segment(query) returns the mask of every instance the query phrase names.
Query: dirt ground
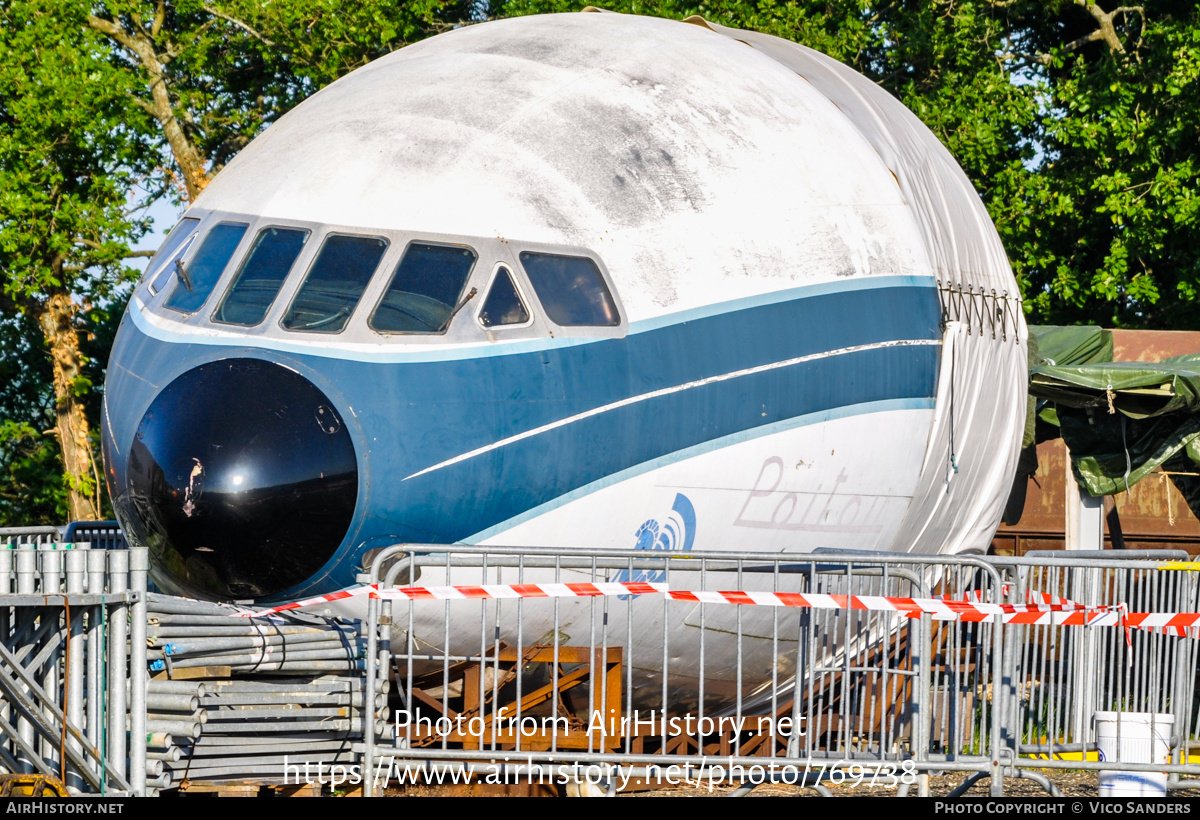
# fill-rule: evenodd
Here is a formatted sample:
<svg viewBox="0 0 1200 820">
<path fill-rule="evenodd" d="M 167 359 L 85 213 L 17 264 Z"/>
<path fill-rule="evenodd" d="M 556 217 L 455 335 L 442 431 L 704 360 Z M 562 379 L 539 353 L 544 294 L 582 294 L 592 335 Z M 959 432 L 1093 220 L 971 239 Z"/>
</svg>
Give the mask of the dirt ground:
<svg viewBox="0 0 1200 820">
<path fill-rule="evenodd" d="M 485 787 L 476 785 L 472 787 L 444 788 L 429 786 L 410 786 L 404 789 L 388 789 L 388 796 L 496 796 L 500 795 L 543 796 L 561 795 L 561 791 L 527 786 Z M 1096 772 L 1055 770 L 1042 772 L 1056 785 L 1064 797 L 1098 797 L 1098 776 Z M 727 796 L 735 789 L 728 787 L 682 787 L 635 792 L 618 795 L 632 797 L 706 797 Z M 826 784 L 834 797 L 883 797 L 896 796 L 897 790 L 863 782 L 856 785 L 847 782 L 840 785 Z M 1004 787 L 1005 797 L 1051 797 L 1040 784 L 1030 779 L 1005 778 Z M 811 788 L 768 784 L 757 787 L 749 793 L 750 797 L 787 796 L 816 797 L 820 794 Z M 945 797 L 967 778 L 967 772 L 930 776 L 930 797 Z M 985 778 L 975 783 L 963 796 L 970 797 L 990 797 L 990 781 Z M 1174 792 L 1175 796 L 1200 797 L 1200 791 Z M 917 787 L 912 786 L 908 796 L 917 797 Z"/>
<path fill-rule="evenodd" d="M 1098 796 L 1098 776 L 1093 772 L 1056 771 L 1045 772 L 1065 797 Z M 896 795 L 896 789 L 861 783 L 857 785 L 845 783 L 839 785 L 825 784 L 834 797 L 884 797 Z M 1032 780 L 1006 778 L 1004 785 L 1005 797 L 1029 797 L 1050 796 L 1039 784 Z M 944 797 L 956 788 L 968 777 L 968 772 L 930 776 L 930 797 Z M 779 785 L 763 785 L 753 790 L 749 796 L 821 796 L 814 789 Z M 641 793 L 642 796 L 710 796 L 707 788 L 691 789 L 661 790 Z M 991 782 L 985 778 L 974 784 L 964 796 L 971 797 L 988 797 Z M 711 795 L 728 794 L 733 789 L 713 789 Z M 916 785 L 909 789 L 909 796 L 917 796 Z"/>
<path fill-rule="evenodd" d="M 1096 772 L 1057 770 L 1040 772 L 1048 777 L 1058 788 L 1064 797 L 1098 797 L 1098 776 Z M 895 796 L 897 790 L 862 784 L 855 786 L 844 784 L 837 786 L 827 784 L 834 797 L 868 796 L 873 797 Z M 1033 780 L 1006 778 L 1004 782 L 1005 797 L 1050 797 L 1041 785 Z M 930 776 L 930 797 L 946 797 L 968 777 L 967 772 Z M 819 796 L 815 790 L 777 785 L 764 785 L 753 790 L 749 796 Z M 639 796 L 662 796 L 699 797 L 710 796 L 710 792 L 706 789 L 682 789 L 642 792 Z M 989 797 L 990 781 L 984 778 L 974 784 L 963 797 Z M 1193 798 L 1200 797 L 1200 792 L 1194 791 L 1173 792 L 1172 796 Z M 713 789 L 711 796 L 728 794 L 733 789 Z M 909 796 L 917 796 L 916 786 L 909 789 Z"/>
</svg>

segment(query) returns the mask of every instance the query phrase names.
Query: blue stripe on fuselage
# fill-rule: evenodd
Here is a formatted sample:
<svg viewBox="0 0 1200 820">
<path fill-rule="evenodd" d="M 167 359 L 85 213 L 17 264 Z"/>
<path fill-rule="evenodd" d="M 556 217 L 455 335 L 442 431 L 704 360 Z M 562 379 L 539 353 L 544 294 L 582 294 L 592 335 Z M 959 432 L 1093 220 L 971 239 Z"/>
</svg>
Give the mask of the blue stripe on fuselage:
<svg viewBox="0 0 1200 820">
<path fill-rule="evenodd" d="M 928 410 L 934 408 L 935 398 L 929 397 L 886 400 L 839 407 L 791 418 L 741 431 L 664 455 L 603 477 L 540 505 L 524 511 L 513 517 L 467 537 L 463 543 L 478 544 L 590 494 L 660 468 L 753 439 L 800 428 L 862 415 L 912 410 Z"/>
<path fill-rule="evenodd" d="M 212 335 L 180 330 L 179 324 L 164 329 L 147 320 L 135 306 L 128 314 L 134 325 L 145 335 L 171 344 L 196 343 L 214 347 L 245 347 L 248 338 L 265 349 L 296 355 L 384 363 L 409 363 L 503 356 L 595 343 L 595 339 L 587 337 L 542 338 L 482 344 L 457 344 L 437 343 L 412 347 L 385 343 L 370 345 L 343 344 L 337 335 L 321 338 L 316 334 L 294 333 L 287 338 L 231 334 Z M 628 333 L 633 335 L 723 314 L 731 314 L 752 308 L 848 292 L 911 287 L 921 289 L 937 287 L 933 277 L 906 275 L 884 275 L 862 278 L 842 279 L 790 288 L 697 307 L 630 322 Z"/>
<path fill-rule="evenodd" d="M 462 540 L 619 472 L 709 442 L 808 415 L 877 402 L 933 400 L 940 349 L 936 344 L 884 347 L 836 355 L 690 387 L 598 413 L 404 480 L 408 476 L 496 442 L 629 398 L 800 357 L 846 348 L 904 340 L 939 340 L 940 307 L 932 279 L 886 287 L 849 280 L 844 291 L 822 288 L 803 298 L 698 315 L 615 339 L 584 341 L 506 355 L 504 344 L 481 349 L 478 357 L 395 362 L 259 349 L 257 355 L 319 371 L 354 411 L 370 449 L 370 473 L 360 471 L 360 493 L 370 484 L 370 503 L 352 529 L 355 543 L 381 535 L 408 541 L 446 543 Z M 284 594 L 292 596 L 347 583 L 357 555 L 339 555 L 310 583 Z M 202 362 L 224 357 L 221 348 L 195 336 L 173 347 L 170 359 Z M 154 337 L 172 338 L 156 327 Z M 139 329 L 149 323 L 134 317 Z"/>
<path fill-rule="evenodd" d="M 397 507 L 404 517 L 394 521 L 404 540 L 442 542 L 459 540 L 612 473 L 714 439 L 833 408 L 906 398 L 929 398 L 933 394 L 939 348 L 932 345 L 881 348 L 840 355 L 680 391 L 592 416 L 398 483 Z"/>
<path fill-rule="evenodd" d="M 419 415 L 412 422 L 427 433 L 417 452 L 409 452 L 401 468 L 403 477 L 480 447 L 614 402 L 653 391 L 802 356 L 853 346 L 901 340 L 937 340 L 940 315 L 936 292 L 931 288 L 891 288 L 837 293 L 710 316 L 626 337 L 520 355 L 371 368 L 386 379 L 390 401 L 382 409 L 381 425 L 397 411 Z M 722 425 L 721 419 L 680 418 L 678 426 L 695 427 L 706 439 L 709 425 Z M 656 400 L 632 412 L 656 414 L 676 401 L 691 402 L 690 398 Z M 931 384 L 926 392 L 900 392 L 848 402 L 933 394 Z M 749 382 L 737 378 L 717 391 L 741 392 Z M 889 362 L 936 352 L 880 354 Z M 841 404 L 827 404 L 776 417 L 785 417 Z M 327 367 L 356 369 L 351 363 L 331 362 Z M 755 412 L 774 414 L 769 407 Z"/>
</svg>

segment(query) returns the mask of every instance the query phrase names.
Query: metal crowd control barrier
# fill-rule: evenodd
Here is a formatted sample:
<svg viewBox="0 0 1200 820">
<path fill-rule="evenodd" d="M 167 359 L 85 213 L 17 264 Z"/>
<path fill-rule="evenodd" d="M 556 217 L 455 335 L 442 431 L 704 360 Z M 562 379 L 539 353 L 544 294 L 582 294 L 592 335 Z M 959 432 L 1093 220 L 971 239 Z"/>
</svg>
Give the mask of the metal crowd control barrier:
<svg viewBox="0 0 1200 820">
<path fill-rule="evenodd" d="M 370 698 L 390 676 L 399 697 L 394 741 L 363 735 L 364 795 L 378 790 L 381 775 L 446 770 L 539 778 L 596 767 L 614 789 L 615 774 L 651 780 L 674 767 L 699 782 L 739 782 L 739 794 L 766 780 L 822 789 L 829 782 L 874 782 L 927 795 L 929 772 L 963 772 L 962 790 L 988 776 L 992 795 L 1003 795 L 1005 777 L 1028 778 L 1057 795 L 1048 771 L 1067 768 L 1170 773 L 1170 786 L 1183 788 L 1200 769 L 1187 761 L 1187 739 L 1200 731 L 1195 703 L 1196 638 L 1157 630 L 1063 624 L 1067 612 L 1025 614 L 1011 622 L 916 614 L 906 600 L 1024 604 L 1049 599 L 1096 607 L 1124 604 L 1129 612 L 1198 612 L 1198 573 L 1165 554 L 1010 559 L 823 552 L 802 556 L 736 552 L 663 553 L 405 545 L 378 552 L 366 580 L 382 590 L 369 602 L 365 696 Z M 1174 729 L 1171 764 L 1096 759 L 1095 711 L 1171 713 Z M 616 582 L 655 582 L 693 596 L 599 594 L 591 597 L 485 597 L 523 594 L 518 585 Z M 712 603 L 714 591 L 738 591 L 744 604 L 760 592 L 835 597 L 811 607 Z M 387 595 L 387 589 L 420 586 L 414 595 Z M 1056 625 L 1027 625 L 1021 619 L 1060 620 Z"/>
<path fill-rule="evenodd" d="M 386 759 L 398 766 L 451 760 L 483 771 L 503 758 L 529 765 L 618 765 L 651 780 L 665 767 L 684 766 L 703 780 L 728 769 L 815 788 L 853 776 L 925 790 L 928 771 L 949 769 L 988 773 L 994 793 L 1002 793 L 1004 771 L 998 754 L 1002 721 L 994 720 L 986 697 L 991 671 L 1001 667 L 1001 631 L 988 624 L 935 625 L 930 617 L 909 618 L 901 611 L 724 605 L 643 594 L 581 598 L 413 601 L 370 600 L 368 634 L 367 697 L 374 691 L 381 671 L 394 670 L 401 705 L 395 741 L 385 749 L 369 738 L 364 746 L 364 772 Z M 999 572 L 977 558 L 932 558 L 871 554 L 792 555 L 722 552 L 668 554 L 629 550 L 583 553 L 560 550 L 409 545 L 382 551 L 373 562 L 370 580 L 388 589 L 398 581 L 430 586 L 632 581 L 665 583 L 674 591 L 740 590 L 826 596 L 846 595 L 903 598 L 1000 594 Z M 961 661 L 950 671 L 932 653 L 935 638 L 959 653 Z M 930 731 L 935 727 L 958 746 L 936 751 Z"/>
<path fill-rule="evenodd" d="M 11 774 L 33 774 L 61 778 L 70 792 L 112 795 L 144 794 L 146 787 L 145 715 L 146 711 L 146 588 L 149 565 L 146 549 L 93 550 L 88 542 L 58 543 L 55 528 L 24 528 L 0 532 L 0 768 Z"/>
<path fill-rule="evenodd" d="M 1200 765 L 1188 763 L 1188 741 L 1200 732 L 1200 714 L 1197 710 L 1197 631 L 1122 628 L 1118 620 L 1116 628 L 1011 624 L 1007 627 L 1004 681 L 1016 712 L 1006 731 L 1015 766 L 1045 769 L 1083 769 L 1134 772 L 1169 773 L 1166 788 L 1195 787 L 1181 776 L 1200 772 Z M 1184 551 L 1097 551 L 1082 553 L 1035 552 L 1020 560 L 988 559 L 1002 572 L 1012 600 L 1027 600 L 1031 594 L 1051 595 L 1091 607 L 1125 607 L 1127 611 L 1178 614 L 1200 612 L 1200 564 L 1192 564 Z M 1118 739 L 1107 760 L 1098 756 L 1096 712 L 1114 712 L 1143 716 L 1157 732 L 1170 739 L 1171 767 L 1125 759 L 1127 746 Z"/>
<path fill-rule="evenodd" d="M 68 542 L 89 542 L 93 549 L 127 549 L 129 545 L 126 540 L 118 522 L 114 520 L 106 521 L 78 521 L 70 523 L 66 528 L 62 540 Z"/>
<path fill-rule="evenodd" d="M 31 526 L 29 527 L 14 527 L 0 528 L 0 544 L 8 546 L 30 544 L 51 544 L 71 540 L 65 538 L 63 529 L 53 526 Z"/>
<path fill-rule="evenodd" d="M 406 545 L 377 552 L 363 581 L 373 583 L 362 638 L 367 657 L 344 705 L 351 720 L 361 722 L 363 794 L 402 772 L 432 777 L 438 769 L 583 787 L 594 774 L 610 793 L 630 780 L 735 784 L 740 794 L 765 781 L 789 783 L 825 792 L 830 783 L 880 784 L 927 795 L 930 772 L 962 772 L 959 793 L 984 776 L 997 796 L 1011 777 L 1034 779 L 1053 795 L 1056 769 L 1089 769 L 1163 778 L 1165 788 L 1195 788 L 1200 767 L 1188 754 L 1200 729 L 1197 694 L 1200 574 L 1182 553 L 1049 554 L 1016 559 L 821 552 L 803 556 L 731 552 L 680 553 Z M 62 778 L 73 792 L 140 795 L 161 787 L 161 754 L 147 762 L 147 555 L 144 549 L 102 550 L 54 541 L 57 529 L 0 533 L 0 770 Z M 1121 738 L 1139 722 L 1169 750 L 1170 763 L 1131 758 Z M 1119 714 L 1107 755 L 1100 759 L 1098 714 Z M 246 768 L 214 747 L 201 763 L 214 773 Z M 173 711 L 178 683 L 166 682 L 155 693 L 155 709 Z M 391 691 L 395 720 L 382 723 L 376 711 Z M 264 693 L 247 689 L 237 702 L 258 703 Z M 185 621 L 201 605 L 176 602 Z M 1155 628 L 1140 613 L 1158 613 Z"/>
</svg>

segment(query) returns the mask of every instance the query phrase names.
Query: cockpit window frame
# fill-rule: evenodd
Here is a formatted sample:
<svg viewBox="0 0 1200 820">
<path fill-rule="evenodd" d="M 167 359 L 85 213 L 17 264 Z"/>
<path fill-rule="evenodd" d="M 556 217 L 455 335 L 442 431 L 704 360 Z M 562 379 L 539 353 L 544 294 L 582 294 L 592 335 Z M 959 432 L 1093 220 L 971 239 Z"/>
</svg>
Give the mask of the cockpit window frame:
<svg viewBox="0 0 1200 820">
<path fill-rule="evenodd" d="M 444 337 L 454 325 L 463 311 L 459 306 L 471 291 L 472 282 L 476 280 L 481 256 L 478 249 L 466 241 L 454 242 L 431 240 L 415 235 L 401 246 L 399 255 L 392 264 L 385 265 L 389 260 L 386 254 L 374 276 L 379 278 L 383 270 L 383 286 L 375 296 L 370 310 L 366 315 L 366 326 L 371 333 L 387 338 L 399 336 L 408 337 Z M 415 245 L 462 249 L 471 252 L 472 261 L 448 320 L 440 330 L 421 331 L 381 330 L 373 326 L 374 318 L 385 301 L 395 279 L 410 250 Z M 374 289 L 374 279 L 364 293 L 363 300 Z M 479 298 L 479 289 L 476 285 L 476 294 L 471 299 Z"/>
<path fill-rule="evenodd" d="M 170 277 L 160 287 L 153 286 L 156 280 L 173 258 L 186 255 L 191 249 L 199 232 L 203 228 L 204 218 L 185 214 L 169 231 L 165 240 L 149 261 L 137 288 L 144 288 L 151 299 L 165 289 Z M 187 222 L 195 222 L 188 228 L 183 228 Z M 182 227 L 184 232 L 180 233 Z"/>
<path fill-rule="evenodd" d="M 628 334 L 629 318 L 618 288 L 602 258 L 590 249 L 572 246 L 511 240 L 508 244 L 515 276 L 526 288 L 525 293 L 532 296 L 528 303 L 539 315 L 554 337 L 597 338 L 621 338 Z M 586 258 L 594 264 L 601 277 L 617 313 L 618 321 L 615 325 L 559 325 L 548 315 L 520 259 L 521 255 L 526 252 L 554 256 Z"/>
<path fill-rule="evenodd" d="M 253 236 L 254 218 L 237 219 L 224 218 L 205 223 L 198 227 L 195 236 L 190 239 L 186 252 L 178 260 L 185 271 L 195 261 L 198 254 L 204 249 L 214 230 L 223 226 L 242 226 L 242 232 L 203 298 L 196 307 L 190 310 L 170 304 L 182 287 L 186 287 L 183 282 L 176 273 L 174 287 L 169 288 L 165 285 L 159 292 L 160 304 L 162 308 L 184 316 L 192 316 L 204 313 L 206 307 L 217 293 L 223 292 L 223 285 L 232 271 L 239 268 L 247 248 L 248 237 Z M 185 288 L 187 293 L 191 293 L 191 288 Z"/>
<path fill-rule="evenodd" d="M 202 309 L 186 315 L 162 305 L 171 287 L 151 295 L 143 285 L 136 289 L 132 307 L 173 325 L 207 336 L 272 340 L 318 348 L 335 337 L 339 344 L 363 345 L 365 349 L 383 349 L 379 346 L 401 345 L 414 350 L 430 347 L 569 338 L 619 338 L 627 335 L 629 322 L 620 293 L 598 253 L 576 246 L 510 240 L 500 236 L 466 236 L 411 229 L 348 225 L 285 217 L 199 209 L 193 206 L 186 217 L 199 219 L 184 259 L 185 265 L 213 225 L 223 222 L 245 222 L 250 225 Z M 454 317 L 442 333 L 377 332 L 370 327 L 370 317 L 386 293 L 396 268 L 412 243 L 470 248 L 478 256 L 464 288 L 464 294 L 476 287 L 477 293 Z M 326 240 L 333 235 L 381 238 L 388 243 L 353 312 L 339 331 L 285 329 L 283 322 Z M 619 314 L 619 326 L 560 326 L 550 321 L 518 257 L 525 250 L 548 254 L 586 257 L 596 264 Z M 250 326 L 216 322 L 216 308 L 233 285 L 259 234 L 268 227 L 309 231 L 309 237 L 260 323 Z M 484 327 L 478 319 L 499 266 L 506 266 L 531 319 L 519 325 Z"/>
<path fill-rule="evenodd" d="M 396 243 L 384 233 L 366 233 L 355 231 L 331 230 L 318 235 L 319 240 L 314 253 L 308 260 L 302 276 L 298 278 L 296 286 L 291 290 L 286 306 L 275 322 L 277 327 L 290 336 L 297 334 L 332 337 L 341 335 L 354 328 L 354 324 L 362 312 L 364 303 L 367 299 L 381 272 L 387 270 L 390 252 Z M 328 242 L 335 237 L 382 240 L 384 246 L 374 267 L 359 293 L 353 308 L 337 330 L 324 330 L 313 328 L 289 328 L 283 323 L 312 274 L 319 259 Z M 286 279 L 290 279 L 297 274 L 294 268 Z"/>
<path fill-rule="evenodd" d="M 507 260 L 499 260 L 494 263 L 490 274 L 481 293 L 481 300 L 474 312 L 474 321 L 488 334 L 523 330 L 533 327 L 544 312 L 540 310 L 540 304 L 530 298 L 529 285 L 522 275 Z M 483 323 L 482 314 L 501 269 L 506 270 L 521 302 L 528 315 L 527 321 L 520 323 L 489 326 Z"/>
<path fill-rule="evenodd" d="M 548 253 L 524 249 L 517 254 L 523 269 L 549 320 L 561 327 L 580 328 L 611 328 L 621 325 L 621 316 L 608 284 L 600 273 L 598 265 L 590 256 L 583 254 Z M 558 321 L 547 302 L 547 297 L 553 294 L 573 293 L 560 287 L 561 283 L 553 278 L 543 278 L 541 288 L 530 271 L 531 256 L 540 258 L 592 263 L 587 271 L 589 281 L 587 285 L 593 289 L 593 295 L 600 296 L 604 306 L 615 312 L 615 321 L 601 322 L 579 322 L 563 323 Z M 565 306 L 572 310 L 581 305 L 590 310 L 595 308 L 595 302 L 591 298 L 581 301 L 575 298 L 573 306 L 560 300 L 558 307 Z M 600 290 L 594 288 L 598 278 Z"/>
<path fill-rule="evenodd" d="M 307 268 L 315 251 L 310 246 L 315 233 L 311 227 L 286 224 L 275 221 L 261 220 L 252 225 L 253 237 L 226 282 L 218 282 L 218 286 L 223 285 L 221 298 L 216 303 L 209 318 L 211 322 L 219 326 L 245 329 L 259 327 L 268 321 L 278 306 L 280 297 L 298 270 Z M 252 324 L 246 324 L 227 321 L 218 318 L 232 294 L 241 282 L 246 268 L 265 233 L 272 229 L 284 231 L 294 231 L 304 235 L 298 252 L 294 258 L 260 319 Z"/>
</svg>

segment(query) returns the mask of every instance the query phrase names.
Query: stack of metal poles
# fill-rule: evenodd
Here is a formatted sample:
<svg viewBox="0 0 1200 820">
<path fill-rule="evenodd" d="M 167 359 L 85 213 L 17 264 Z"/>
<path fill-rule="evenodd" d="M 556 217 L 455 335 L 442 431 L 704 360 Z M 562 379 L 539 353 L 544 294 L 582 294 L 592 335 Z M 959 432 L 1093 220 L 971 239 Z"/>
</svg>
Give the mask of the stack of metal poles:
<svg viewBox="0 0 1200 820">
<path fill-rule="evenodd" d="M 356 764 L 353 744 L 361 742 L 364 708 L 373 712 L 378 735 L 388 731 L 386 687 L 364 705 L 362 668 L 366 641 L 360 634 L 361 625 L 310 616 L 285 614 L 265 619 L 240 618 L 236 607 L 152 594 L 150 600 L 149 666 L 152 675 L 147 702 L 150 760 L 163 764 L 162 778 L 174 782 L 256 782 L 266 784 L 299 784 L 316 781 L 320 766 Z"/>
<path fill-rule="evenodd" d="M 238 611 L 232 607 L 151 593 L 150 597 L 151 639 L 149 655 L 151 673 L 164 672 L 173 679 L 175 670 L 204 667 L 229 667 L 232 673 L 288 673 L 319 674 L 344 673 L 361 674 L 365 642 L 359 639 L 357 627 L 325 619 L 279 616 L 255 619 L 237 617 Z"/>
</svg>

